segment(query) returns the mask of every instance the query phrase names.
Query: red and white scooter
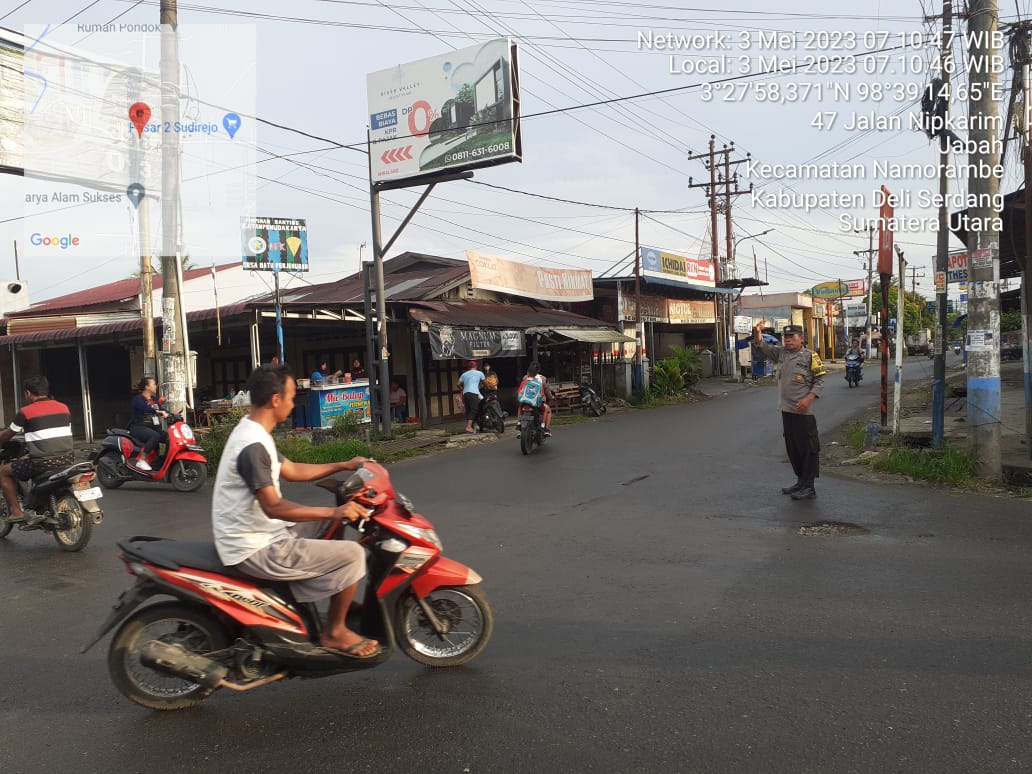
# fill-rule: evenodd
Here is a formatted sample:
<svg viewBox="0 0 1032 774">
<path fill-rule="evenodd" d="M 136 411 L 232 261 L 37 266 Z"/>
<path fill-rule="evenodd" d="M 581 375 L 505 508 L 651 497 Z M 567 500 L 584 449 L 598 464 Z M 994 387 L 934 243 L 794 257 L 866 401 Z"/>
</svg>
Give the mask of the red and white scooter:
<svg viewBox="0 0 1032 774">
<path fill-rule="evenodd" d="M 313 603 L 297 603 L 287 583 L 260 581 L 220 562 L 214 544 L 138 536 L 118 541 L 122 560 L 137 582 L 122 595 L 84 652 L 117 626 L 108 654 L 109 673 L 119 691 L 134 702 L 153 709 L 170 710 L 190 707 L 220 689 L 249 691 L 288 677 L 323 677 L 382 665 L 397 648 L 413 660 L 435 668 L 463 665 L 484 651 L 493 630 L 493 613 L 476 571 L 445 556 L 433 525 L 414 509 L 410 500 L 395 490 L 384 467 L 369 460 L 343 483 L 331 478 L 318 484 L 334 493 L 338 505 L 353 499 L 368 510 L 368 517 L 358 523 L 359 541 L 366 549 L 368 573 L 364 599 L 348 616 L 348 627 L 381 642 L 381 653 L 367 658 L 348 657 L 319 646 L 324 617 Z M 345 530 L 336 524 L 323 538 L 340 539 Z M 135 609 L 153 597 L 170 597 L 162 601 Z"/>
<path fill-rule="evenodd" d="M 167 421 L 168 442 L 165 456 L 159 456 L 157 449 L 144 458 L 153 470 L 143 471 L 129 465 L 129 460 L 136 460 L 143 446 L 130 436 L 129 431 L 118 428 L 109 428 L 100 446 L 91 453 L 91 459 L 96 467 L 97 477 L 102 486 L 111 489 L 117 488 L 127 481 L 168 482 L 178 491 L 193 492 L 200 488 L 208 478 L 207 463 L 203 448 L 196 443 L 193 431 L 180 415 L 168 414 Z"/>
</svg>

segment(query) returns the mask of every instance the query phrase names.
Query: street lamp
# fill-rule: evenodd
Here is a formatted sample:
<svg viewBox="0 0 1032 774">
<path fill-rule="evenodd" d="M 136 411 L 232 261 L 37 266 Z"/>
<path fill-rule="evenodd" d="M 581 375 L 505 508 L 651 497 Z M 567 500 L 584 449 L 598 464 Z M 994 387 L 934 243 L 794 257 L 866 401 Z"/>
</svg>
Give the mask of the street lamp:
<svg viewBox="0 0 1032 774">
<path fill-rule="evenodd" d="M 730 265 L 734 267 L 735 274 L 738 275 L 737 264 L 737 248 L 740 243 L 750 239 L 757 238 L 773 232 L 776 228 L 770 228 L 756 234 L 745 235 L 735 240 L 732 246 L 732 254 L 729 258 Z M 738 285 L 738 294 L 727 303 L 728 325 L 727 330 L 733 330 L 734 306 L 745 285 Z M 738 380 L 742 381 L 742 373 L 737 361 L 738 355 L 734 348 L 729 354 L 732 375 L 737 372 Z M 735 339 L 737 345 L 737 333 Z"/>
</svg>

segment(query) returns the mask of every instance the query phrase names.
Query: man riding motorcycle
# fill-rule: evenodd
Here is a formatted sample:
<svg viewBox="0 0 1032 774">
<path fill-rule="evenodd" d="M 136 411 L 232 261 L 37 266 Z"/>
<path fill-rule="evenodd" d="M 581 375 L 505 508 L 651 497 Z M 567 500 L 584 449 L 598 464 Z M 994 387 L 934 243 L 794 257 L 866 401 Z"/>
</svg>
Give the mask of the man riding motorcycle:
<svg viewBox="0 0 1032 774">
<path fill-rule="evenodd" d="M 321 464 L 295 463 L 279 455 L 270 432 L 293 412 L 296 387 L 287 365 L 260 365 L 246 382 L 252 403 L 248 416 L 242 418 L 227 440 L 216 476 L 212 504 L 212 520 L 215 544 L 221 562 L 257 579 L 288 582 L 297 602 L 315 602 L 327 597 L 331 598 L 326 626 L 321 637 L 322 649 L 351 658 L 368 658 L 380 654 L 380 644 L 346 627 L 345 619 L 360 580 L 365 576 L 365 552 L 357 542 L 318 539 L 337 520 L 358 521 L 366 516 L 364 510 L 352 501 L 335 508 L 306 506 L 284 499 L 280 490 L 280 477 L 290 481 L 317 481 L 341 471 L 355 471 L 364 460 L 360 456 L 346 462 Z"/>
<path fill-rule="evenodd" d="M 543 400 L 540 407 L 543 415 L 543 421 L 545 430 L 544 435 L 550 437 L 551 435 L 550 429 L 552 420 L 552 411 L 550 407 L 549 402 L 552 397 L 552 393 L 545 376 L 540 373 L 540 365 L 536 360 L 528 366 L 527 374 L 521 382 L 517 392 L 517 396 L 523 394 L 525 384 L 529 381 L 536 381 L 540 383 L 542 388 Z"/>
<path fill-rule="evenodd" d="M 44 472 L 69 466 L 74 462 L 74 451 L 69 407 L 51 398 L 48 380 L 42 376 L 31 376 L 23 381 L 25 405 L 18 411 L 9 427 L 0 432 L 0 444 L 5 443 L 17 433 L 23 432 L 29 455 L 0 466 L 0 485 L 11 512 L 10 522 L 25 522 L 26 526 L 34 526 L 45 520 L 45 515 L 37 514 L 27 520 L 18 497 L 18 480 L 27 481 Z"/>
</svg>

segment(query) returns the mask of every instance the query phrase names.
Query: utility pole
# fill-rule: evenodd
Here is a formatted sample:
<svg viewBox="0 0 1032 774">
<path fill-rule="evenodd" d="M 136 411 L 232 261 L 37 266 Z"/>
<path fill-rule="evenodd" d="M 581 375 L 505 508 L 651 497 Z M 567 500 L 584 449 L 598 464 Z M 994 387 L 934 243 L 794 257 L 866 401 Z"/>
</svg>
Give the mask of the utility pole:
<svg viewBox="0 0 1032 774">
<path fill-rule="evenodd" d="M 1021 60 L 1013 63 L 1022 65 L 1023 105 L 1024 116 L 1018 125 L 1023 127 L 1025 135 L 1024 151 L 1025 213 L 1025 237 L 1026 255 L 1015 254 L 1022 271 L 1021 300 L 1025 409 L 1026 451 L 1028 456 L 1032 459 L 1032 340 L 1032 293 L 1029 288 L 1029 283 L 1032 279 L 1032 214 L 1032 140 L 1032 65 L 1032 40 L 1029 35 L 1030 25 L 1025 23 L 1018 28 L 1020 39 L 1012 50 L 1020 53 Z"/>
<path fill-rule="evenodd" d="M 866 255 L 867 274 L 866 333 L 866 338 L 865 357 L 870 358 L 872 355 L 872 316 L 873 286 L 872 282 L 873 270 L 873 257 L 876 251 L 873 244 L 875 229 L 873 224 L 868 226 L 867 231 L 869 238 L 869 247 L 867 250 L 853 251 L 853 254 L 857 256 Z M 860 233 L 858 230 L 853 233 Z"/>
<path fill-rule="evenodd" d="M 634 263 L 635 285 L 635 330 L 636 344 L 634 360 L 634 375 L 632 379 L 632 384 L 637 383 L 639 387 L 639 395 L 644 395 L 644 375 L 642 351 L 645 339 L 641 315 L 641 296 L 640 269 L 641 259 L 640 236 L 640 210 L 635 208 L 635 259 Z"/>
<path fill-rule="evenodd" d="M 730 155 L 735 152 L 734 142 L 729 147 L 726 143 L 720 151 L 715 150 L 715 135 L 711 135 L 708 154 L 689 154 L 688 160 L 705 159 L 704 165 L 710 173 L 710 182 L 697 184 L 689 177 L 689 188 L 704 188 L 709 202 L 711 218 L 711 256 L 714 266 L 716 287 L 730 275 L 733 249 L 731 205 L 732 197 L 752 191 L 752 183 L 745 191 L 738 188 L 737 173 L 732 177 L 730 167 L 750 161 L 750 153 L 743 159 L 731 160 Z M 730 304 L 719 293 L 715 293 L 715 344 L 719 374 L 734 374 L 734 352 L 729 350 L 730 322 L 728 315 Z M 726 220 L 727 266 L 722 268 L 719 253 L 718 213 L 721 207 L 717 197 L 724 197 L 723 205 Z M 718 154 L 723 154 L 723 171 L 724 193 L 718 193 L 717 184 Z"/>
<path fill-rule="evenodd" d="M 188 379 L 185 346 L 185 315 L 181 314 L 180 262 L 181 256 L 180 236 L 181 232 L 179 138 L 176 132 L 162 133 L 162 316 L 163 320 L 161 390 L 167 401 L 170 413 L 180 413 L 186 405 L 186 386 Z M 177 126 L 180 116 L 180 90 L 177 27 L 177 0 L 160 0 L 161 46 L 161 112 L 163 125 Z"/>
<path fill-rule="evenodd" d="M 900 430 L 901 395 L 903 371 L 903 352 L 904 348 L 899 342 L 905 310 L 905 296 L 902 283 L 906 270 L 906 263 L 903 252 L 898 245 L 894 245 L 898 258 L 898 268 L 900 280 L 897 296 L 897 340 L 895 354 L 895 368 L 893 406 L 893 435 L 898 435 Z"/>
<path fill-rule="evenodd" d="M 1000 98 L 996 73 L 1002 70 L 1002 57 L 999 50 L 997 0 L 969 0 L 970 63 L 969 84 L 971 88 L 968 111 L 970 117 L 969 142 L 976 152 L 969 153 L 970 172 L 968 182 L 968 190 L 975 206 L 970 207 L 968 228 L 969 272 L 967 393 L 968 423 L 978 476 L 994 481 L 1001 477 L 1000 434 L 1000 411 L 1001 403 L 999 361 L 999 230 L 1001 213 L 991 206 L 991 202 L 999 193 L 999 176 L 975 172 L 981 168 L 995 168 L 999 163 L 1000 139 L 994 135 L 998 120 L 997 103 Z"/>
<path fill-rule="evenodd" d="M 908 272 L 911 274 L 912 294 L 916 296 L 916 282 L 918 278 L 924 278 L 925 274 L 923 270 L 920 270 L 920 274 L 916 273 L 919 271 L 916 267 L 908 268 Z"/>
</svg>

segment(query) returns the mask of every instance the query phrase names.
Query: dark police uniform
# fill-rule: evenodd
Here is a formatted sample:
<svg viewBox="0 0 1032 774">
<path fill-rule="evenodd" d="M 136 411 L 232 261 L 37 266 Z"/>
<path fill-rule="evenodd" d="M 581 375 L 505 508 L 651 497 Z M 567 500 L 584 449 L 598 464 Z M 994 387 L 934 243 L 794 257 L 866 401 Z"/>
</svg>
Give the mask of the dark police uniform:
<svg viewBox="0 0 1032 774">
<path fill-rule="evenodd" d="M 800 499 L 814 496 L 814 481 L 819 475 L 819 457 L 820 445 L 816 419 L 812 413 L 800 413 L 796 407 L 797 402 L 812 393 L 818 399 L 823 391 L 826 370 L 819 356 L 804 345 L 793 353 L 781 346 L 753 342 L 753 346 L 763 352 L 765 356 L 776 362 L 779 393 L 779 407 L 782 413 L 784 434 L 787 453 L 797 478 L 797 484 L 782 491 Z M 802 334 L 802 327 L 788 324 L 782 332 Z"/>
</svg>

